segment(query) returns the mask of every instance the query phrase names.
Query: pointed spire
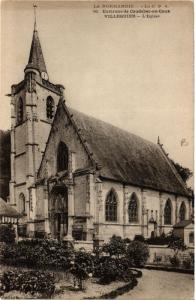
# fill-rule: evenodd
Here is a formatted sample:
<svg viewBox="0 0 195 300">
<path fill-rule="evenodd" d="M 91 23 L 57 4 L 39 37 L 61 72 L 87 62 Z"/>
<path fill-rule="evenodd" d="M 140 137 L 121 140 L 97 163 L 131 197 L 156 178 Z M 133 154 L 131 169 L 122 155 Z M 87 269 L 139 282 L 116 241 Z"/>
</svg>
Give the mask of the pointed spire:
<svg viewBox="0 0 195 300">
<path fill-rule="evenodd" d="M 33 4 L 34 10 L 34 31 L 36 31 L 36 11 L 37 5 Z"/>
<path fill-rule="evenodd" d="M 34 28 L 33 35 L 30 52 L 28 63 L 26 67 L 26 69 L 29 68 L 35 69 L 39 71 L 41 75 L 42 71 L 43 72 L 47 73 L 47 71 L 45 63 L 41 46 L 40 41 L 38 35 L 36 20 L 36 10 L 37 6 L 35 5 L 33 5 L 34 9 Z"/>
</svg>

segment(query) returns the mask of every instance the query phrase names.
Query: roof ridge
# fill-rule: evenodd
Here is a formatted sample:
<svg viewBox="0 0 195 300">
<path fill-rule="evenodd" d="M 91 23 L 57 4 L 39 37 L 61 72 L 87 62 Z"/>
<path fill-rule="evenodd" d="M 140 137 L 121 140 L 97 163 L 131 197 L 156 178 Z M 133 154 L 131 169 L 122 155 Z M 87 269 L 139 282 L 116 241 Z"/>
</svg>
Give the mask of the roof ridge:
<svg viewBox="0 0 195 300">
<path fill-rule="evenodd" d="M 153 142 L 145 138 L 133 133 L 118 126 L 114 125 L 113 124 L 97 118 L 91 115 L 89 115 L 83 112 L 81 112 L 69 106 L 67 106 L 69 110 L 70 109 L 72 112 L 74 116 L 74 112 L 75 112 L 86 117 L 90 119 L 95 120 L 100 123 L 104 123 L 104 124 L 109 126 L 122 132 L 130 135 L 147 142 L 148 143 L 149 143 L 153 145 L 157 148 L 159 148 L 156 146 L 158 145 Z"/>
<path fill-rule="evenodd" d="M 75 121 L 71 116 L 71 113 L 69 111 L 69 107 L 66 106 L 65 101 L 64 99 L 60 98 L 58 103 L 56 111 L 54 117 L 49 134 L 47 140 L 44 152 L 42 156 L 42 157 L 37 173 L 37 178 L 39 175 L 39 171 L 40 173 L 41 168 L 45 155 L 46 150 L 48 146 L 49 141 L 51 136 L 52 131 L 55 124 L 55 120 L 57 117 L 57 113 L 61 105 L 64 108 L 65 112 L 68 116 L 70 120 L 75 128 L 76 129 L 77 127 L 77 133 L 79 136 L 85 149 L 86 151 L 87 149 L 87 153 L 90 159 L 94 161 L 93 157 L 92 156 L 92 150 L 91 152 L 89 148 L 88 150 L 88 146 L 84 143 L 83 138 L 79 132 L 78 127 Z M 97 163 L 96 160 L 95 163 Z"/>
</svg>

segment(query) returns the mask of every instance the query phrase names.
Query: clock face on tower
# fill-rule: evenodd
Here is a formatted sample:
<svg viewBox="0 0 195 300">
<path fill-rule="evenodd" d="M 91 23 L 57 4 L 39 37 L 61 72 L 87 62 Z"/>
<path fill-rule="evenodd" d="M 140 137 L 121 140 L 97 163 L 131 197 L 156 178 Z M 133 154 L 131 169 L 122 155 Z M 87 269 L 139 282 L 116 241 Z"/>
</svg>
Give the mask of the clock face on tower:
<svg viewBox="0 0 195 300">
<path fill-rule="evenodd" d="M 41 76 L 44 80 L 48 80 L 48 76 L 46 72 L 42 72 L 41 75 Z"/>
</svg>

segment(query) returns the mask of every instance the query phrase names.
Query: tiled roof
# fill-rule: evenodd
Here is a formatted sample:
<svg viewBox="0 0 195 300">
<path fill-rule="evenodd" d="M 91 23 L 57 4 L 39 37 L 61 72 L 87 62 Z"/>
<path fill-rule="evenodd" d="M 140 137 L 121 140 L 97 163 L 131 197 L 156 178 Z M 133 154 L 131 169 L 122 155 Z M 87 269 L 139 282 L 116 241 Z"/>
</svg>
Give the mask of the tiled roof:
<svg viewBox="0 0 195 300">
<path fill-rule="evenodd" d="M 28 63 L 26 68 L 32 68 L 38 70 L 41 74 L 41 72 L 45 72 L 47 73 L 46 67 L 44 59 L 43 54 L 41 47 L 40 41 L 38 36 L 38 32 L 35 30 L 34 29 L 32 41 L 29 58 Z"/>
<path fill-rule="evenodd" d="M 95 159 L 102 167 L 100 171 L 100 176 L 116 180 L 120 182 L 124 182 L 161 191 L 165 191 L 187 196 L 189 195 L 184 183 L 159 146 L 136 135 L 107 123 L 84 114 L 72 109 L 68 108 L 73 117 L 72 117 L 84 138 Z"/>
<path fill-rule="evenodd" d="M 179 222 L 172 227 L 176 228 L 183 228 L 189 225 L 190 224 L 192 224 L 192 220 L 184 220 Z"/>
<path fill-rule="evenodd" d="M 18 211 L 9 204 L 6 202 L 1 198 L 0 199 L 0 216 L 9 217 L 15 217 L 15 218 L 20 216 L 20 212 L 19 214 Z"/>
</svg>

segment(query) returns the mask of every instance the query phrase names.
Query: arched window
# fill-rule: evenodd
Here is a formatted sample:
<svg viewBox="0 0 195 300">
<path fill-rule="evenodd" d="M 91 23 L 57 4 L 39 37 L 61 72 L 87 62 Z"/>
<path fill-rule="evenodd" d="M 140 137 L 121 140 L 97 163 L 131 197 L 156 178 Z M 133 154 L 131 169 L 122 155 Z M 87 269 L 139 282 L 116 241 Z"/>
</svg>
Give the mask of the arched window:
<svg viewBox="0 0 195 300">
<path fill-rule="evenodd" d="M 169 198 L 166 202 L 164 210 L 164 224 L 167 225 L 171 225 L 172 223 L 172 205 L 170 200 Z"/>
<path fill-rule="evenodd" d="M 66 170 L 68 170 L 68 149 L 66 145 L 64 144 L 66 143 L 60 142 L 58 147 L 57 154 L 57 170 L 58 172 Z"/>
<path fill-rule="evenodd" d="M 194 243 L 194 233 L 192 231 L 189 235 L 189 243 L 193 243 L 192 244 Z"/>
<path fill-rule="evenodd" d="M 26 210 L 25 203 L 25 197 L 23 193 L 20 193 L 19 198 L 19 207 L 20 213 L 25 213 L 25 208 Z"/>
<path fill-rule="evenodd" d="M 135 193 L 133 193 L 130 199 L 129 206 L 128 205 L 128 210 L 129 222 L 137 222 L 138 220 L 138 202 L 137 197 Z"/>
<path fill-rule="evenodd" d="M 17 122 L 18 124 L 22 122 L 23 122 L 23 101 L 21 97 L 20 97 L 17 104 Z"/>
<path fill-rule="evenodd" d="M 179 213 L 179 217 L 180 221 L 182 221 L 186 219 L 186 207 L 184 202 L 183 201 L 180 207 Z"/>
<path fill-rule="evenodd" d="M 54 101 L 52 97 L 50 96 L 48 96 L 46 102 L 46 114 L 48 119 L 52 119 L 54 115 Z"/>
<path fill-rule="evenodd" d="M 111 190 L 108 194 L 106 199 L 105 206 L 105 217 L 106 221 L 111 221 L 116 222 L 117 220 L 117 198 L 116 194 L 114 190 Z"/>
</svg>

